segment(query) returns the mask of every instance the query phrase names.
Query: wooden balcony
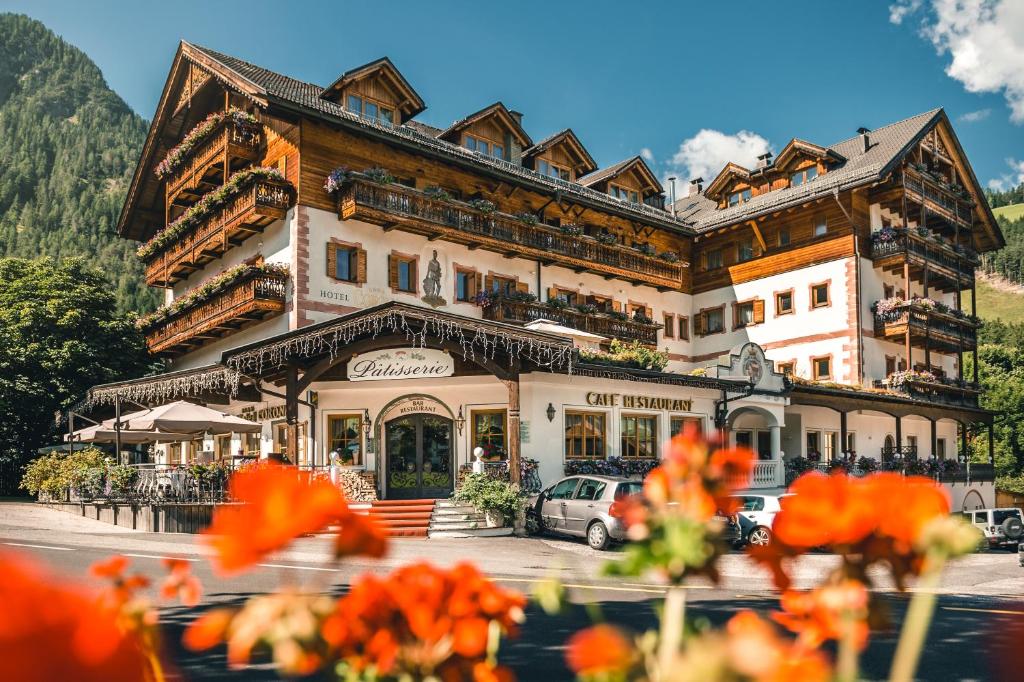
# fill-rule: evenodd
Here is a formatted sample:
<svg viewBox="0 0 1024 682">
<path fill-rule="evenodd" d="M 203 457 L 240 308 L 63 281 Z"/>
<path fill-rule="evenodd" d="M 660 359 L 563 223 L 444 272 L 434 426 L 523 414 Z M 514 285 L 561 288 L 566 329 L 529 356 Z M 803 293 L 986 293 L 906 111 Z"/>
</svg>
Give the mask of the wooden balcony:
<svg viewBox="0 0 1024 682">
<path fill-rule="evenodd" d="M 263 136 L 259 127 L 239 124 L 228 118 L 220 124 L 219 129 L 203 142 L 190 154 L 181 167 L 166 179 L 165 188 L 168 220 L 172 219 L 173 205 L 185 206 L 190 205 L 207 192 L 223 184 L 232 173 L 260 159 Z"/>
<path fill-rule="evenodd" d="M 894 311 L 882 314 L 875 313 L 875 337 L 903 344 L 909 327 L 912 346 L 942 352 L 957 352 L 961 350 L 973 350 L 977 344 L 977 324 L 967 319 L 929 309 L 920 304 L 909 303 Z"/>
<path fill-rule="evenodd" d="M 155 354 L 175 355 L 189 351 L 212 340 L 229 335 L 251 324 L 284 312 L 287 276 L 283 275 L 261 273 L 235 283 L 208 299 L 144 331 L 149 351 Z"/>
<path fill-rule="evenodd" d="M 917 400 L 949 406 L 964 407 L 977 409 L 979 405 L 980 388 L 969 382 L 947 384 L 940 381 L 932 381 L 910 380 L 898 387 L 890 387 L 890 380 L 875 380 L 874 387 L 900 393 Z"/>
<path fill-rule="evenodd" d="M 896 230 L 896 237 L 890 241 L 874 240 L 871 245 L 871 256 L 876 266 L 893 273 L 902 274 L 904 262 L 910 265 L 910 274 L 916 281 L 923 282 L 926 267 L 928 271 L 929 287 L 944 291 L 968 289 L 974 284 L 974 271 L 979 261 L 976 253 L 965 249 L 959 252 L 950 244 L 936 241 L 918 234 L 915 230 Z"/>
<path fill-rule="evenodd" d="M 624 320 L 601 314 L 587 314 L 571 308 L 554 308 L 539 302 L 519 301 L 498 298 L 492 301 L 483 308 L 483 317 L 488 320 L 523 324 L 543 319 L 551 321 L 563 326 L 598 335 L 630 342 L 635 340 L 643 344 L 653 346 L 657 345 L 657 332 L 663 325 L 628 319 Z"/>
<path fill-rule="evenodd" d="M 923 205 L 927 212 L 927 226 L 932 228 L 934 220 L 939 220 L 951 229 L 959 228 L 969 230 L 973 228 L 973 202 L 928 176 L 910 165 L 903 168 L 903 183 L 907 198 Z"/>
<path fill-rule="evenodd" d="M 513 216 L 496 211 L 487 213 L 462 202 L 432 198 L 420 191 L 395 184 L 378 184 L 361 178 L 350 180 L 339 197 L 339 216 L 343 219 L 355 219 L 383 226 L 385 230 L 398 229 L 468 245 L 470 249 L 483 248 L 501 253 L 508 257 L 520 257 L 539 260 L 546 264 L 557 264 L 582 272 L 591 272 L 665 290 L 681 288 L 683 265 L 646 255 L 626 246 L 603 244 L 589 237 L 567 235 L 557 228 L 540 224 L 530 225 Z"/>
<path fill-rule="evenodd" d="M 221 257 L 224 252 L 240 244 L 276 220 L 283 219 L 294 201 L 295 193 L 290 183 L 272 180 L 257 180 L 233 199 L 222 209 L 213 213 L 199 227 L 172 244 L 146 265 L 146 283 L 150 286 L 169 286 L 204 266 L 208 262 Z"/>
</svg>

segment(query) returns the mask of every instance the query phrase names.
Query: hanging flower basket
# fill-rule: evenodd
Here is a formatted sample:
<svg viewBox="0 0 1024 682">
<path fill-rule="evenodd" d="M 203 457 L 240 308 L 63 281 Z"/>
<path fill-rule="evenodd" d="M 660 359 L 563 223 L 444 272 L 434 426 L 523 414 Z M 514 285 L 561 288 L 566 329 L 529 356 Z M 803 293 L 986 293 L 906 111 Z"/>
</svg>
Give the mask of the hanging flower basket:
<svg viewBox="0 0 1024 682">
<path fill-rule="evenodd" d="M 341 166 L 332 170 L 328 175 L 325 181 L 324 189 L 329 195 L 334 195 L 343 188 L 350 178 L 351 172 L 347 167 Z"/>
</svg>

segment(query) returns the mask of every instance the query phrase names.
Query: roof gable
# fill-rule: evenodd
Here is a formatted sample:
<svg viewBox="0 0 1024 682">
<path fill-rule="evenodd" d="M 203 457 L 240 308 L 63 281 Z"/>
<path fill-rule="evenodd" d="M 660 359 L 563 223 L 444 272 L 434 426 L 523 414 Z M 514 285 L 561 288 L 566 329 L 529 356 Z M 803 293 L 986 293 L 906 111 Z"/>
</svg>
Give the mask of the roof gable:
<svg viewBox="0 0 1024 682">
<path fill-rule="evenodd" d="M 610 181 L 632 171 L 638 174 L 646 188 L 652 189 L 657 193 L 663 193 L 663 188 L 660 182 L 640 155 L 625 160 L 604 169 L 598 170 L 578 179 L 578 183 L 588 187 L 592 187 L 598 184 Z"/>
<path fill-rule="evenodd" d="M 575 170 L 579 176 L 595 171 L 598 167 L 596 162 L 571 129 L 567 128 L 550 136 L 523 151 L 523 158 L 532 159 L 549 150 L 558 147 L 564 148 L 570 156 L 576 159 L 577 163 Z"/>
<path fill-rule="evenodd" d="M 830 162 L 840 162 L 846 159 L 830 149 L 794 137 L 783 149 L 776 158 L 772 167 L 783 171 L 792 164 L 802 158 L 806 158 Z"/>
<path fill-rule="evenodd" d="M 402 111 L 403 119 L 411 118 L 426 109 L 426 105 L 424 101 L 394 65 L 386 56 L 350 70 L 341 75 L 337 80 L 322 91 L 319 97 L 332 101 L 339 101 L 344 90 L 356 83 L 368 79 L 381 79 L 397 97 L 397 106 Z"/>
<path fill-rule="evenodd" d="M 458 143 L 462 131 L 471 126 L 487 119 L 494 119 L 499 126 L 504 128 L 511 134 L 517 138 L 522 147 L 530 147 L 533 143 L 530 137 L 523 128 L 517 117 L 499 101 L 472 114 L 454 123 L 442 132 L 438 138 Z"/>
<path fill-rule="evenodd" d="M 749 180 L 751 176 L 751 171 L 733 162 L 729 162 L 708 186 L 704 194 L 709 198 L 717 200 L 722 192 L 727 188 L 732 180 L 736 178 L 744 180 Z"/>
</svg>

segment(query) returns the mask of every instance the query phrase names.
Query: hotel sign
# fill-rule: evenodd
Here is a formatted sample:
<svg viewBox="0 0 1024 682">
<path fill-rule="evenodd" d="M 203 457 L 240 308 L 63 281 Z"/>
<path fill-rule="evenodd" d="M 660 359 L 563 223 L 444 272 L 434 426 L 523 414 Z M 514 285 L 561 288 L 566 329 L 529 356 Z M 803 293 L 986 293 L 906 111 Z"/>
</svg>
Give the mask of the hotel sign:
<svg viewBox="0 0 1024 682">
<path fill-rule="evenodd" d="M 350 381 L 368 381 L 414 379 L 424 379 L 448 377 L 454 375 L 454 358 L 446 352 L 423 348 L 411 348 L 407 349 L 388 349 L 354 356 L 347 364 L 347 376 Z"/>
<path fill-rule="evenodd" d="M 619 406 L 629 409 L 645 409 L 687 412 L 691 411 L 692 401 L 688 399 L 676 399 L 651 396 L 612 393 L 587 392 L 586 401 L 589 406 L 614 407 Z"/>
</svg>

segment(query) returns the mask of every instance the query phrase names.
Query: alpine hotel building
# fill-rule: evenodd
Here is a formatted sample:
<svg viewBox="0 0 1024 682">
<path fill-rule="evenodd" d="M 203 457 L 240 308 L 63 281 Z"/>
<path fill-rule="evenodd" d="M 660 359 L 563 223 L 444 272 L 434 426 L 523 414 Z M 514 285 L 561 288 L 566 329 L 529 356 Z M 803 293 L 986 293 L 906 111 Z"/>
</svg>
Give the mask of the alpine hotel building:
<svg viewBox="0 0 1024 682">
<path fill-rule="evenodd" d="M 175 57 L 120 219 L 119 235 L 139 242 L 148 285 L 164 290 L 167 305 L 140 321 L 151 352 L 171 360 L 169 373 L 91 389 L 85 405 L 105 409 L 119 400 L 153 405 L 184 398 L 264 423 L 263 433 L 159 446 L 158 463 L 281 453 L 300 466 L 325 466 L 331 454 L 380 498 L 446 497 L 477 446 L 518 478 L 522 459 L 534 459 L 545 486 L 589 460 L 614 460 L 641 469 L 685 423 L 726 428 L 730 439 L 751 446 L 760 457 L 749 487 L 781 490 L 787 462 L 823 467 L 844 459 L 893 468 L 925 468 L 949 487 L 955 508 L 993 506 L 993 462 L 965 462 L 970 438 L 991 426 L 992 414 L 979 408 L 976 370 L 965 375 L 966 358 L 977 353 L 973 271 L 979 254 L 1003 246 L 1001 234 L 945 112 L 936 109 L 826 146 L 796 138 L 749 169 L 730 163 L 715 178 L 683 181 L 675 202 L 640 156 L 601 169 L 571 128 L 534 140 L 524 115 L 496 101 L 442 129 L 418 121 L 427 104 L 387 57 L 348 71 L 325 89 L 183 41 Z"/>
</svg>

